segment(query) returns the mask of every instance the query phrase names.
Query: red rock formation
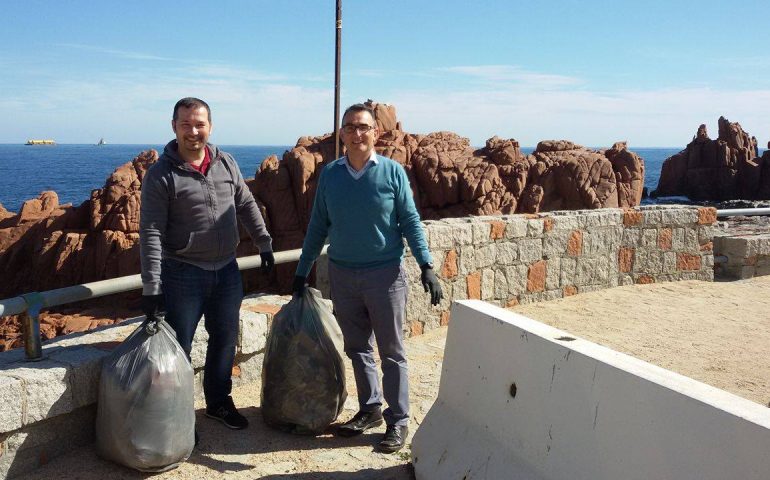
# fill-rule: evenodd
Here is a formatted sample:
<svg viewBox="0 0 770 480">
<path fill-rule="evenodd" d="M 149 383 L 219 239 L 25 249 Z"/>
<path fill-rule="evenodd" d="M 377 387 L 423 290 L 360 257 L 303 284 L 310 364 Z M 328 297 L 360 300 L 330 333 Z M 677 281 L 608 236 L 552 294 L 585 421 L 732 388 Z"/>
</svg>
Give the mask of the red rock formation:
<svg viewBox="0 0 770 480">
<path fill-rule="evenodd" d="M 30 291 L 40 291 L 131 274 L 139 273 L 138 246 L 138 223 L 141 180 L 149 166 L 158 159 L 157 151 L 152 150 L 139 154 L 134 160 L 119 167 L 107 180 L 104 187 L 93 191 L 90 199 L 77 207 L 67 205 L 59 206 L 56 192 L 44 192 L 39 198 L 25 202 L 19 214 L 3 221 L 0 230 L 0 271 L 5 272 L 0 283 L 0 295 L 11 296 Z"/>
<path fill-rule="evenodd" d="M 614 146 L 603 153 L 609 160 L 615 173 L 618 190 L 618 207 L 629 207 L 639 205 L 641 201 L 644 184 L 644 162 L 638 155 L 628 150 L 626 142 L 619 142 L 612 145 Z"/>
<path fill-rule="evenodd" d="M 585 148 L 568 141 L 541 141 L 532 155 L 533 161 L 529 171 L 527 186 L 523 195 L 527 200 L 527 205 L 520 207 L 519 212 L 534 213 L 541 211 L 590 208 L 618 207 L 618 200 L 616 179 L 612 164 L 602 153 Z M 539 197 L 538 203 L 533 202 Z"/>
<path fill-rule="evenodd" d="M 378 153 L 394 159 L 404 166 L 411 184 L 416 204 L 423 219 L 514 213 L 530 213 L 559 209 L 579 209 L 638 205 L 641 199 L 644 174 L 644 162 L 621 141 L 606 151 L 590 150 L 567 141 L 542 141 L 533 155 L 522 155 L 518 142 L 512 139 L 489 138 L 484 148 L 474 151 L 467 139 L 450 132 L 438 132 L 425 135 L 410 134 L 402 131 L 393 106 L 368 102 L 375 109 L 381 134 L 375 146 Z M 333 160 L 334 150 L 333 136 L 303 137 L 291 151 L 286 152 L 280 162 L 275 158 L 266 159 L 256 174 L 253 190 L 255 196 L 264 207 L 276 250 L 300 248 L 312 206 L 317 178 L 321 168 Z M 288 288 L 295 265 L 288 265 L 279 269 L 278 281 L 283 289 Z"/>
<path fill-rule="evenodd" d="M 544 141 L 532 155 L 523 155 L 516 140 L 493 137 L 480 149 L 473 151 L 467 139 L 450 132 L 417 135 L 403 132 L 394 106 L 369 102 L 376 112 L 381 135 L 376 144 L 377 153 L 394 159 L 405 167 L 418 209 L 424 219 L 451 217 L 638 205 L 641 198 L 644 169 L 643 161 L 620 143 L 605 151 L 593 151 L 567 141 Z M 148 167 L 158 159 L 157 152 L 151 149 L 120 167 L 106 180 L 104 188 L 92 192 L 90 199 L 79 206 L 59 205 L 55 192 L 45 192 L 39 198 L 26 202 L 17 215 L 0 208 L 0 293 L 3 297 L 139 273 L 138 223 L 141 182 Z M 312 206 L 318 177 L 322 168 L 334 159 L 334 135 L 302 138 L 279 162 L 276 156 L 267 158 L 248 184 L 258 202 L 274 240 L 273 245 L 276 252 L 301 247 Z M 283 264 L 269 278 L 254 271 L 244 274 L 246 290 L 289 290 L 296 264 Z M 58 334 L 93 325 L 91 320 L 59 320 L 44 323 L 46 335 Z M 242 228 L 238 256 L 252 255 L 258 252 Z M 0 337 L 18 335 L 18 324 L 11 324 L 7 318 L 0 323 Z"/>
<path fill-rule="evenodd" d="M 658 186 L 651 196 L 666 196 L 683 195 L 696 200 L 769 199 L 768 191 L 760 186 L 770 182 L 770 176 L 766 179 L 762 176 L 763 167 L 762 160 L 757 157 L 757 141 L 743 130 L 738 123 L 732 123 L 721 116 L 718 121 L 718 137 L 715 141 L 709 138 L 705 125 L 700 125 L 691 143 L 682 151 L 665 160 L 662 168 Z"/>
<path fill-rule="evenodd" d="M 79 206 L 59 205 L 56 192 L 43 192 L 39 198 L 25 202 L 19 213 L 0 220 L 0 293 L 3 298 L 33 291 L 41 291 L 131 274 L 139 273 L 138 218 L 141 180 L 148 167 L 158 159 L 157 151 L 152 150 L 142 153 L 132 161 L 121 166 L 107 179 L 104 188 L 93 191 L 90 199 Z M 115 313 L 120 307 L 112 307 L 101 312 L 100 316 L 84 320 L 82 316 L 41 313 L 41 331 L 44 339 L 115 321 Z M 15 316 L 0 318 L 0 350 L 20 345 L 20 326 Z"/>
<path fill-rule="evenodd" d="M 89 330 L 102 326 L 117 323 L 133 315 L 127 308 L 114 307 L 98 307 L 81 310 L 76 310 L 72 308 L 67 308 L 58 313 L 40 312 L 40 327 L 42 340 L 49 340 L 61 335 Z M 16 316 L 0 318 L 0 352 L 23 346 L 23 338 L 22 327 Z"/>
</svg>

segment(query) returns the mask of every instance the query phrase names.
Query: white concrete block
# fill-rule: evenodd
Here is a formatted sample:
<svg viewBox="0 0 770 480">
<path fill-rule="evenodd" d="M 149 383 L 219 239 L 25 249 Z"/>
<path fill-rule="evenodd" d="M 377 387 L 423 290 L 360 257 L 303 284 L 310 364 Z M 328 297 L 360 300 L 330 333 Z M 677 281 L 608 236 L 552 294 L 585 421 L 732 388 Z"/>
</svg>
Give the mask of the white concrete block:
<svg viewBox="0 0 770 480">
<path fill-rule="evenodd" d="M 738 479 L 767 480 L 770 466 L 770 409 L 758 404 L 628 356 L 578 338 L 554 328 L 479 301 L 462 301 L 453 303 L 438 398 L 413 437 L 412 458 L 417 480 L 476 478 L 500 479 L 597 480 L 688 479 L 711 480 Z"/>
</svg>

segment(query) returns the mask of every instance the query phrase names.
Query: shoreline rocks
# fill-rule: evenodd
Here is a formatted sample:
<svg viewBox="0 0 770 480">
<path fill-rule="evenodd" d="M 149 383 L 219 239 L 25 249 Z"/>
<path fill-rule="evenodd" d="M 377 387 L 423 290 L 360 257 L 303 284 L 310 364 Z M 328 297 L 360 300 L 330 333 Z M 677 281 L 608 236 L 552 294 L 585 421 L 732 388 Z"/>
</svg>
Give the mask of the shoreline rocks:
<svg viewBox="0 0 770 480">
<path fill-rule="evenodd" d="M 770 153 L 764 152 L 763 157 L 758 156 L 757 140 L 742 129 L 738 122 L 729 122 L 724 116 L 718 119 L 718 139 L 710 140 L 705 124 L 700 125 L 692 141 L 680 152 L 665 160 L 662 167 L 658 187 L 650 194 L 654 198 L 658 197 L 683 195 L 695 201 L 710 200 L 717 201 L 770 199 Z"/>
<path fill-rule="evenodd" d="M 468 139 L 449 132 L 414 134 L 403 131 L 394 106 L 369 101 L 376 112 L 381 135 L 376 144 L 377 152 L 402 164 L 409 178 L 417 207 L 423 219 L 517 213 L 533 213 L 561 209 L 588 209 L 639 205 L 642 195 L 645 162 L 621 141 L 606 150 L 592 150 L 565 140 L 544 140 L 531 155 L 523 155 L 516 140 L 491 137 L 483 148 L 474 151 Z M 157 151 L 149 150 L 116 169 L 107 179 L 103 188 L 93 191 L 90 198 L 78 206 L 59 205 L 56 192 L 45 192 L 37 199 L 28 200 L 17 215 L 0 208 L 0 294 L 4 297 L 139 273 L 138 223 L 141 182 L 147 169 L 158 159 Z M 300 138 L 294 148 L 284 153 L 281 162 L 275 156 L 265 159 L 248 185 L 258 202 L 274 240 L 274 249 L 278 251 L 301 247 L 311 210 L 318 177 L 322 167 L 334 160 L 334 135 Z M 289 291 L 295 264 L 281 264 L 269 278 L 254 271 L 244 273 L 244 290 Z M 258 253 L 242 228 L 238 256 Z M 0 333 L 15 329 L 11 316 L 0 319 Z M 74 324 L 90 326 L 92 322 L 83 320 Z"/>
</svg>

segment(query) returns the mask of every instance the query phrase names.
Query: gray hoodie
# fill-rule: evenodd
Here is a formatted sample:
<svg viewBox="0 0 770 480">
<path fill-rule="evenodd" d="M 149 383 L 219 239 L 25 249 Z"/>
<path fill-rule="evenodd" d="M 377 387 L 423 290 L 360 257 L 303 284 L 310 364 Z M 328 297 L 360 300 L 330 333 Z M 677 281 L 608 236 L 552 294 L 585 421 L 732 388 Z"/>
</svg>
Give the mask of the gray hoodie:
<svg viewBox="0 0 770 480">
<path fill-rule="evenodd" d="M 261 253 L 271 251 L 271 239 L 257 205 L 243 178 L 237 165 L 232 156 L 211 144 L 207 144 L 211 157 L 211 163 L 205 176 L 188 165 L 178 154 L 176 140 L 172 140 L 166 146 L 158 161 L 147 172 L 142 181 L 140 216 L 140 250 L 143 290 L 144 295 L 160 294 L 162 290 L 160 274 L 162 258 L 174 259 L 194 265 L 207 270 L 218 270 L 234 259 L 239 237 L 236 217 L 240 219 Z"/>
</svg>

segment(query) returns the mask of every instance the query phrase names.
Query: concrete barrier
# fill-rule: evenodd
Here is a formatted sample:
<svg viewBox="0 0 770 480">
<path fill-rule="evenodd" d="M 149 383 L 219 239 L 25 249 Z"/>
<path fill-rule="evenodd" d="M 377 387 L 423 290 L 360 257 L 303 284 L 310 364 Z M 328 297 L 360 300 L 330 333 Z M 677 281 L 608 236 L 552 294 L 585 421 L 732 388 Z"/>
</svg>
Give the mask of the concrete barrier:
<svg viewBox="0 0 770 480">
<path fill-rule="evenodd" d="M 573 336 L 565 332 L 480 301 L 461 301 L 453 303 L 438 398 L 413 437 L 412 456 L 417 479 L 589 479 L 593 480 L 672 479 L 770 479 L 770 408 Z"/>
</svg>

